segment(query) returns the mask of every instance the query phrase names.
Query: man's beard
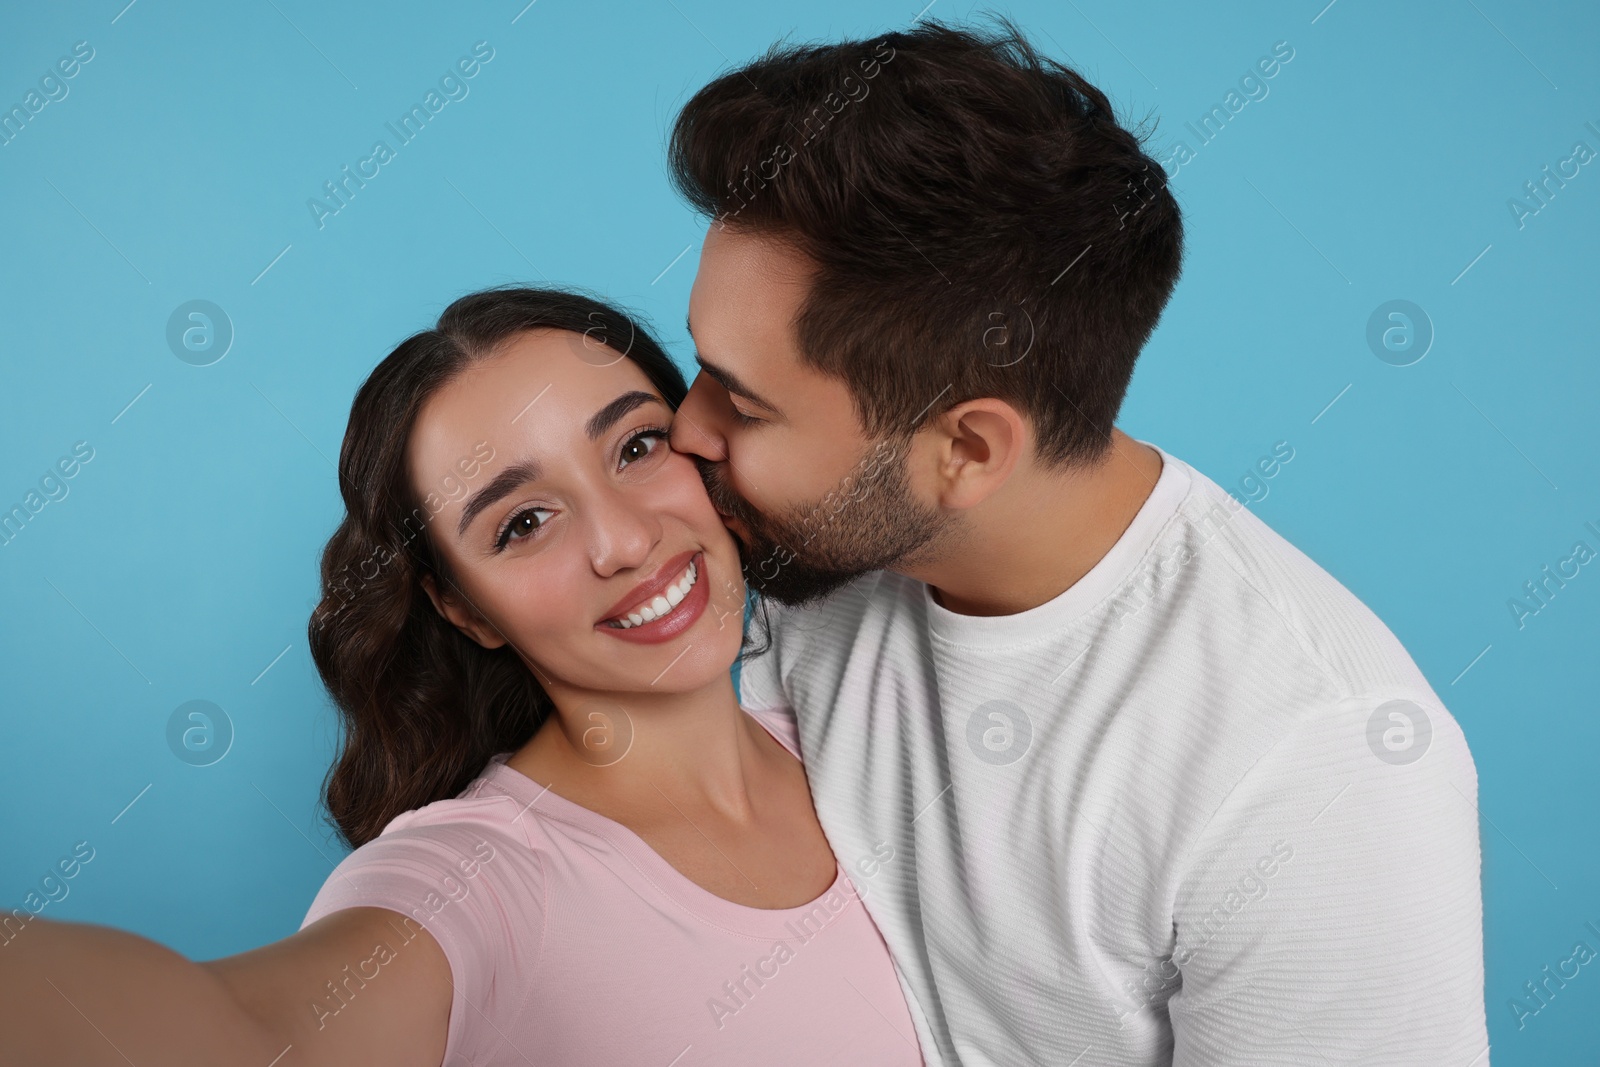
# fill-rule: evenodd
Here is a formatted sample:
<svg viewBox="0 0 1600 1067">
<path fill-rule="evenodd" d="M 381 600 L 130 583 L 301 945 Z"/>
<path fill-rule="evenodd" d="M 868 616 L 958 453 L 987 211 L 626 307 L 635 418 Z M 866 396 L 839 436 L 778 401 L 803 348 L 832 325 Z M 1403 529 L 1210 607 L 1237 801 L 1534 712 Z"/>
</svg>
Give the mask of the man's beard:
<svg viewBox="0 0 1600 1067">
<path fill-rule="evenodd" d="M 724 514 L 740 520 L 745 532 L 732 531 L 740 542 L 746 583 L 758 593 L 790 606 L 821 599 L 861 575 L 920 558 L 952 521 L 935 509 L 919 502 L 910 491 L 905 470 L 908 442 L 885 440 L 868 452 L 836 489 L 816 504 L 800 506 L 775 515 L 763 515 L 724 483 L 721 466 L 697 457 L 696 461 L 712 503 Z"/>
</svg>

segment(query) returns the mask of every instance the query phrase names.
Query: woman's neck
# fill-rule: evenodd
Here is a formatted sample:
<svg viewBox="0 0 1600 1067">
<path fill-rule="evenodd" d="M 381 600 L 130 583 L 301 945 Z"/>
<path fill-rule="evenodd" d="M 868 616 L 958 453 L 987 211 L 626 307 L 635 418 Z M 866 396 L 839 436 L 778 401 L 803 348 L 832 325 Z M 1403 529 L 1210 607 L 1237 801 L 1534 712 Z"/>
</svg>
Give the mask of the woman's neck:
<svg viewBox="0 0 1600 1067">
<path fill-rule="evenodd" d="M 555 708 L 544 725 L 507 761 L 510 766 L 568 799 L 617 819 L 619 813 L 655 811 L 667 806 L 661 800 L 709 805 L 736 820 L 748 817 L 752 782 L 771 761 L 778 743 L 740 709 L 730 678 L 723 676 L 704 689 L 677 693 L 602 693 L 551 688 Z"/>
</svg>

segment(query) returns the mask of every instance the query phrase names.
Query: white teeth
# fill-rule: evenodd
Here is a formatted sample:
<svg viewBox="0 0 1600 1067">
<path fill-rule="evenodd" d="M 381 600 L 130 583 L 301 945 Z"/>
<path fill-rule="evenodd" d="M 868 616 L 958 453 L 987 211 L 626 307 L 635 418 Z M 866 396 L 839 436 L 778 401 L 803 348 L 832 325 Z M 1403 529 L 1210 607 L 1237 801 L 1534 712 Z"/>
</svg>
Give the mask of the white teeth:
<svg viewBox="0 0 1600 1067">
<path fill-rule="evenodd" d="M 682 577 L 666 589 L 663 594 L 657 595 L 647 604 L 635 610 L 612 620 L 620 629 L 628 629 L 657 619 L 669 613 L 683 601 L 698 579 L 698 569 L 692 562 Z"/>
</svg>

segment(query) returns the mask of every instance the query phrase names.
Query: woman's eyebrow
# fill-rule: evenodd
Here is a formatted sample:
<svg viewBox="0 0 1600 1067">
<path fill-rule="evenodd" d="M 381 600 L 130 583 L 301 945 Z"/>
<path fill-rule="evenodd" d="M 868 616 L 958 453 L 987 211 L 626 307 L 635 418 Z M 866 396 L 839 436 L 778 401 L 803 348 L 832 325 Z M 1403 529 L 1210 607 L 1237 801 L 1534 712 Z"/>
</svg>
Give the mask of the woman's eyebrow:
<svg viewBox="0 0 1600 1067">
<path fill-rule="evenodd" d="M 541 469 L 536 461 L 526 460 L 507 467 L 466 500 L 458 526 L 458 537 L 462 536 L 475 517 L 481 512 L 525 483 L 536 480 L 540 477 Z"/>
<path fill-rule="evenodd" d="M 526 460 L 507 467 L 466 500 L 458 526 L 458 537 L 463 535 L 477 515 L 527 482 L 538 480 L 542 470 L 536 461 Z M 595 413 L 584 426 L 589 439 L 597 439 L 633 410 L 647 403 L 665 403 L 656 394 L 635 390 L 622 394 Z"/>
<path fill-rule="evenodd" d="M 622 394 L 595 413 L 587 422 L 585 428 L 588 437 L 592 440 L 597 439 L 607 432 L 617 422 L 643 404 L 654 402 L 661 403 L 661 398 L 654 394 L 642 391 L 634 390 Z"/>
</svg>

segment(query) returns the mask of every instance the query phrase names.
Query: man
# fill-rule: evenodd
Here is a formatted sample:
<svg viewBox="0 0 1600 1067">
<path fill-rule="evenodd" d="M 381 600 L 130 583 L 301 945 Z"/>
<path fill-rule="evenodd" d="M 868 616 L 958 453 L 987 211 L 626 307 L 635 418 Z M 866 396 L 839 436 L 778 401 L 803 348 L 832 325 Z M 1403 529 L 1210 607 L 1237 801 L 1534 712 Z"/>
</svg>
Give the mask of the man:
<svg viewBox="0 0 1600 1067">
<path fill-rule="evenodd" d="M 711 219 L 689 308 L 701 370 L 673 428 L 673 447 L 699 456 L 714 500 L 745 547 L 750 583 L 780 602 L 768 649 L 743 667 L 745 706 L 793 710 L 820 821 L 893 952 L 928 1062 L 947 1065 L 1486 1064 L 1475 770 L 1461 731 L 1394 636 L 1354 596 L 1196 469 L 1113 426 L 1137 357 L 1180 273 L 1182 221 L 1161 172 L 1091 84 L 1036 52 L 1010 24 L 989 35 L 928 24 L 873 40 L 779 50 L 702 88 L 678 117 L 670 144 L 673 180 Z M 1286 443 L 1260 463 L 1265 475 L 1293 457 Z"/>
</svg>

